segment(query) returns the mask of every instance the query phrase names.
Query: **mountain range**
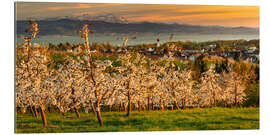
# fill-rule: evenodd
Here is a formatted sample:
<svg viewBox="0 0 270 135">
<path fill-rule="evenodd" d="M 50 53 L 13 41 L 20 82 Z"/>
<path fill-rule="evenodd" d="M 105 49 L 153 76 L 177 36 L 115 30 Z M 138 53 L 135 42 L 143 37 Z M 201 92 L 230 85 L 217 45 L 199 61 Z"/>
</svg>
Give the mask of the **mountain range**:
<svg viewBox="0 0 270 135">
<path fill-rule="evenodd" d="M 153 22 L 130 22 L 126 19 L 124 17 L 120 17 L 110 14 L 96 16 L 92 16 L 86 14 L 79 16 L 68 16 L 51 18 L 37 19 L 32 19 L 38 23 L 40 31 L 39 35 L 43 36 L 58 35 L 68 36 L 72 36 L 76 35 L 76 31 L 81 28 L 85 24 L 89 22 L 93 22 L 93 26 L 88 27 L 92 30 L 97 34 L 110 34 L 114 33 L 119 34 L 131 34 L 152 33 L 156 34 L 163 33 L 171 33 L 194 34 L 240 34 L 245 35 L 250 34 L 259 35 L 259 28 L 239 27 L 234 27 L 212 26 L 206 26 L 183 24 L 178 24 L 176 23 L 172 24 Z M 30 27 L 28 20 L 17 20 L 16 23 L 17 36 L 25 35 L 24 30 Z"/>
</svg>

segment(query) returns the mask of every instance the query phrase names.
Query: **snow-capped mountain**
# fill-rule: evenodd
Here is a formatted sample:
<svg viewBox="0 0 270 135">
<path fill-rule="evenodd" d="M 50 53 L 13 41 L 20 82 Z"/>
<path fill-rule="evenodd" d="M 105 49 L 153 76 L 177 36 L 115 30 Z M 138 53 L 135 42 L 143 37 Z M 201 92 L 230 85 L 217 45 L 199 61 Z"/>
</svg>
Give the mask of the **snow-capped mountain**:
<svg viewBox="0 0 270 135">
<path fill-rule="evenodd" d="M 54 17 L 48 18 L 28 18 L 24 20 L 29 20 L 40 21 L 38 20 L 54 21 L 64 19 L 76 20 L 85 21 L 101 21 L 113 23 L 120 23 L 127 24 L 128 22 L 129 21 L 125 18 L 121 16 L 117 16 L 113 14 L 105 14 L 97 15 L 81 14 L 83 15 L 79 15 L 65 16 Z"/>
<path fill-rule="evenodd" d="M 128 23 L 128 20 L 126 18 L 119 16 L 113 15 L 115 14 L 104 14 L 93 16 L 94 15 L 84 14 L 83 15 L 77 16 L 71 16 L 70 19 L 79 20 L 97 21 L 101 21 L 115 23 Z"/>
</svg>

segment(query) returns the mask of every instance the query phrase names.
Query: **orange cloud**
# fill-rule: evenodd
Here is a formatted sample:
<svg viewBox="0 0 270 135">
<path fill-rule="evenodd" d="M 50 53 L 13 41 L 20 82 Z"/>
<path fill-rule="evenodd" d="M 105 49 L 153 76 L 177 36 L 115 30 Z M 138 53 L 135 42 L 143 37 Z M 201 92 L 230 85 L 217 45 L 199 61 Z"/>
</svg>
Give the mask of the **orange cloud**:
<svg viewBox="0 0 270 135">
<path fill-rule="evenodd" d="M 183 8 L 171 9 L 166 9 L 166 11 L 161 10 L 161 11 L 157 10 L 156 12 L 147 12 L 147 10 L 145 10 L 145 12 L 142 16 L 138 15 L 129 17 L 129 15 L 126 15 L 126 17 L 133 21 L 148 21 L 171 22 L 176 22 L 200 25 L 212 25 L 235 26 L 239 26 L 258 27 L 259 25 L 259 7 L 255 7 L 227 6 L 191 6 L 193 7 L 182 9 Z"/>
<path fill-rule="evenodd" d="M 81 9 L 96 8 L 107 8 L 105 7 L 111 8 L 113 6 L 125 5 L 126 4 L 116 3 L 108 3 L 103 4 L 77 4 L 73 6 L 72 7 L 73 3 L 71 6 L 59 6 L 46 8 L 49 10 L 54 11 L 60 10 L 75 9 Z"/>
<path fill-rule="evenodd" d="M 94 12 L 77 12 L 79 13 L 74 13 L 71 15 L 80 16 L 85 14 L 90 15 L 96 15 L 96 13 Z"/>
<path fill-rule="evenodd" d="M 48 10 L 53 11 L 61 10 L 72 9 L 85 9 L 93 7 L 88 4 L 77 4 L 74 6 L 65 6 L 51 7 L 47 8 Z"/>
<path fill-rule="evenodd" d="M 17 4 L 18 6 L 17 11 L 19 18 L 24 18 L 36 16 L 41 16 L 45 18 L 47 17 L 58 16 L 81 15 L 86 14 L 94 15 L 107 14 L 113 14 L 117 16 L 124 16 L 127 20 L 139 22 L 140 21 L 165 22 L 187 23 L 191 24 L 216 25 L 248 26 L 257 27 L 259 26 L 259 6 L 227 6 L 193 5 L 186 5 L 156 4 L 134 4 L 112 3 L 45 3 L 24 3 L 22 2 Z"/>
</svg>

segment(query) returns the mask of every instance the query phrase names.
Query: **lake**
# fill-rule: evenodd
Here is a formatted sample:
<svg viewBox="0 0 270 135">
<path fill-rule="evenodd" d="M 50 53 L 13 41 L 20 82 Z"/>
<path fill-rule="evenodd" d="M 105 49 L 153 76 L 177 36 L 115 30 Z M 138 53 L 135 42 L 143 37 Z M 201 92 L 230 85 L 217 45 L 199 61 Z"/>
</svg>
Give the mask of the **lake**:
<svg viewBox="0 0 270 135">
<path fill-rule="evenodd" d="M 129 35 L 131 36 L 125 35 L 90 35 L 89 38 L 89 42 L 92 43 L 94 42 L 99 43 L 104 43 L 108 42 L 114 46 L 121 45 L 123 44 L 123 40 L 119 39 L 119 37 L 123 36 L 123 38 L 127 37 L 130 39 L 127 41 L 127 45 L 136 45 L 146 43 L 144 44 L 153 43 L 157 43 L 157 38 L 161 39 L 160 40 L 160 43 L 164 43 L 169 41 L 170 34 L 161 34 L 157 35 L 151 34 L 140 34 L 142 35 L 137 35 L 135 40 L 131 38 L 135 36 L 135 35 Z M 187 40 L 191 41 L 200 42 L 204 41 L 223 40 L 235 40 L 242 39 L 246 40 L 259 39 L 259 35 L 235 35 L 215 34 L 210 35 L 208 34 L 175 34 L 173 37 L 173 41 L 179 41 L 179 40 L 183 41 L 187 41 Z M 52 43 L 53 44 L 65 43 L 68 42 L 72 44 L 75 43 L 79 42 L 83 43 L 83 39 L 77 36 L 47 36 L 45 37 L 41 37 L 34 40 L 35 43 L 44 44 Z M 16 42 L 20 43 L 19 44 L 23 43 L 23 39 L 21 38 L 17 38 Z"/>
</svg>

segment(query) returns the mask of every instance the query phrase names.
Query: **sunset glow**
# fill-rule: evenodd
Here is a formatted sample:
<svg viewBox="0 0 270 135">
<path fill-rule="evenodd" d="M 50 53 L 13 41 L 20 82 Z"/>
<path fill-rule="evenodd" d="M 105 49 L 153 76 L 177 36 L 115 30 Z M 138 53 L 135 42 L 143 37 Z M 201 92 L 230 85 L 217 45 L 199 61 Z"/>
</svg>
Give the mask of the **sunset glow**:
<svg viewBox="0 0 270 135">
<path fill-rule="evenodd" d="M 97 16 L 98 15 L 107 14 L 111 14 L 122 17 L 126 18 L 129 22 L 137 22 L 146 21 L 153 22 L 176 23 L 196 25 L 210 25 L 231 26 L 236 27 L 240 26 L 253 27 L 259 27 L 259 6 L 217 6 L 195 5 L 174 5 L 140 4 L 99 4 L 95 3 L 91 4 L 79 3 L 52 3 L 44 2 L 46 3 L 21 2 L 17 2 L 17 19 L 42 18 L 47 18 L 63 16 L 74 16 L 86 14 Z"/>
</svg>

